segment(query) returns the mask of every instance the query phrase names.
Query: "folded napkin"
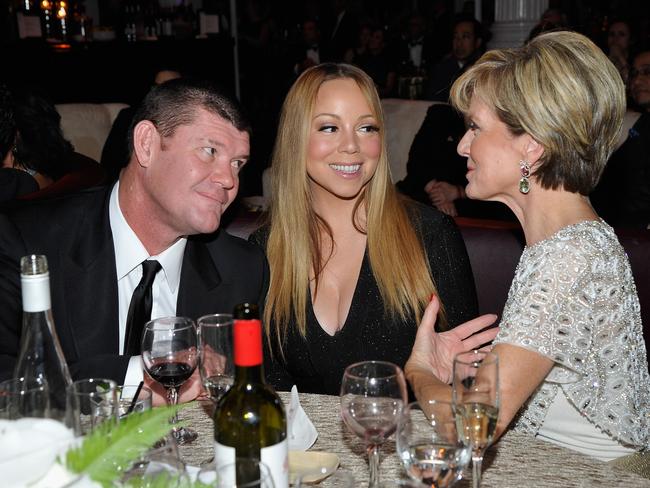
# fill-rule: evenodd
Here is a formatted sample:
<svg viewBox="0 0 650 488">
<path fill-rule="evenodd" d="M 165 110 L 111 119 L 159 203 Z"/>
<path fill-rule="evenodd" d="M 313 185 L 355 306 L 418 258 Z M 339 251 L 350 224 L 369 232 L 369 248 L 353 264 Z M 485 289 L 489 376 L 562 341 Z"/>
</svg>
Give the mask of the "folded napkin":
<svg viewBox="0 0 650 488">
<path fill-rule="evenodd" d="M 0 470 L 3 486 L 21 486 L 56 487 L 65 485 L 78 478 L 56 462 L 57 457 L 62 455 L 76 442 L 72 430 L 67 428 L 63 423 L 51 419 L 31 418 L 24 418 L 17 420 L 0 420 Z"/>
<path fill-rule="evenodd" d="M 307 450 L 312 446 L 318 437 L 318 432 L 300 404 L 296 385 L 294 385 L 291 391 L 290 402 L 287 411 L 287 420 L 288 440 L 289 450 Z"/>
</svg>

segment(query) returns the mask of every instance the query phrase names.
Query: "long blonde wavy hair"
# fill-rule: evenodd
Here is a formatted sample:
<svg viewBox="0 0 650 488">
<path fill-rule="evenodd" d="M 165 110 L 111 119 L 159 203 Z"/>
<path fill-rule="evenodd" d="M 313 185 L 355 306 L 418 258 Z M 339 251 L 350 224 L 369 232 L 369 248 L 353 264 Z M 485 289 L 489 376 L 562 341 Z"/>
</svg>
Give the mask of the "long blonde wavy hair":
<svg viewBox="0 0 650 488">
<path fill-rule="evenodd" d="M 385 143 L 385 128 L 381 104 L 372 80 L 361 70 L 350 65 L 326 63 L 311 68 L 302 73 L 290 90 L 283 104 L 271 167 L 273 197 L 270 209 L 270 227 L 266 250 L 271 272 L 269 289 L 264 312 L 264 321 L 270 347 L 274 341 L 281 351 L 291 317 L 295 317 L 300 335 L 306 336 L 306 306 L 308 298 L 308 283 L 313 272 L 317 291 L 320 274 L 330 256 L 323 256 L 320 236 L 323 231 L 332 236 L 331 227 L 314 211 L 306 164 L 306 156 L 314 105 L 319 89 L 323 83 L 336 79 L 353 79 L 365 96 L 378 123 L 382 148 L 376 171 L 357 200 L 353 217 L 355 228 L 366 233 L 370 264 L 384 302 L 386 313 L 405 320 L 413 312 L 418 322 L 432 294 L 436 292 L 422 242 L 412 225 L 405 206 L 392 184 Z M 366 211 L 366 229 L 360 228 L 358 212 Z"/>
</svg>

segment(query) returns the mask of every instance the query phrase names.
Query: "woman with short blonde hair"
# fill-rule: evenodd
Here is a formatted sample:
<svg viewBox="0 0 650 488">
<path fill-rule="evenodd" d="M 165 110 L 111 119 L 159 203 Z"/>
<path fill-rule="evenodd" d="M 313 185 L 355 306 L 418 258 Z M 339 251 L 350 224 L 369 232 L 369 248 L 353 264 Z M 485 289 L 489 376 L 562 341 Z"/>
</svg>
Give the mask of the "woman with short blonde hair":
<svg viewBox="0 0 650 488">
<path fill-rule="evenodd" d="M 442 330 L 456 326 L 476 312 L 476 297 L 468 258 L 458 230 L 450 219 L 436 211 L 401 199 L 392 185 L 386 152 L 383 116 L 380 101 L 371 79 L 358 68 L 343 64 L 323 64 L 304 71 L 290 91 L 283 105 L 272 163 L 272 199 L 269 223 L 251 237 L 266 249 L 271 272 L 270 285 L 264 313 L 267 340 L 272 356 L 267 366 L 269 378 L 276 388 L 285 389 L 296 383 L 301 391 L 338 394 L 343 370 L 352 362 L 371 359 L 392 361 L 402 366 L 408 356 L 418 323 L 433 294 L 439 296 L 445 307 L 439 318 Z"/>
<path fill-rule="evenodd" d="M 650 442 L 650 413 L 649 376 L 637 294 L 629 262 L 612 228 L 596 215 L 587 197 L 599 178 L 617 140 L 625 108 L 624 86 L 615 67 L 591 40 L 574 32 L 543 33 L 521 48 L 490 51 L 454 83 L 451 92 L 452 103 L 466 115 L 469 128 L 457 149 L 468 160 L 468 197 L 503 202 L 516 214 L 524 230 L 526 242 L 507 300 L 493 350 L 499 356 L 501 397 L 497 436 L 513 422 L 516 429 L 603 460 L 615 460 L 647 447 Z M 430 360 L 429 352 L 436 339 L 431 337 L 427 327 L 421 327 L 405 372 L 419 399 L 450 396 L 449 365 Z"/>
</svg>

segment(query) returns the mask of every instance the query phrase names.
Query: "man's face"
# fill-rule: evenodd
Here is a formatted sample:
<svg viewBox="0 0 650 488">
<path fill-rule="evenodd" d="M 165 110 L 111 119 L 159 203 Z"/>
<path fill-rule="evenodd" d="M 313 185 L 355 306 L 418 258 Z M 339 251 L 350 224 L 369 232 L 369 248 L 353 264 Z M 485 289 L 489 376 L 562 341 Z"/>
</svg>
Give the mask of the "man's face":
<svg viewBox="0 0 650 488">
<path fill-rule="evenodd" d="M 409 35 L 410 39 L 414 40 L 418 39 L 424 35 L 426 26 L 424 18 L 419 16 L 415 16 L 410 19 L 409 24 Z"/>
<path fill-rule="evenodd" d="M 453 35 L 452 50 L 453 56 L 459 61 L 466 61 L 476 50 L 479 47 L 481 40 L 475 37 L 474 26 L 471 22 L 460 22 L 455 26 Z"/>
<path fill-rule="evenodd" d="M 629 84 L 630 82 L 630 90 L 632 97 L 636 103 L 647 111 L 650 110 L 650 51 L 645 51 L 635 57 L 633 67 L 630 73 Z"/>
<path fill-rule="evenodd" d="M 240 170 L 249 157 L 249 134 L 236 129 L 230 122 L 202 108 L 197 108 L 195 118 L 191 123 L 179 126 L 172 135 L 164 138 L 154 129 L 151 145 L 151 156 L 145 169 L 144 184 L 148 199 L 153 210 L 149 218 L 166 233 L 174 237 L 214 232 L 219 226 L 222 214 L 234 199 L 238 190 Z"/>
</svg>

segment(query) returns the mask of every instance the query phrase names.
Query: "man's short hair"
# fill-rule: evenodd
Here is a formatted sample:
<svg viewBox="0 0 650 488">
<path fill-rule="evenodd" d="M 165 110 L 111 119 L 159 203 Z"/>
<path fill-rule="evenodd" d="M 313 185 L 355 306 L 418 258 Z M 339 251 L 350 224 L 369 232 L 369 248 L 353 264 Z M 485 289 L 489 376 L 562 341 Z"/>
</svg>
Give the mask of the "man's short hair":
<svg viewBox="0 0 650 488">
<path fill-rule="evenodd" d="M 147 120 L 152 122 L 163 137 L 171 137 L 179 126 L 190 124 L 196 117 L 197 109 L 201 108 L 224 119 L 240 131 L 251 133 L 251 126 L 242 108 L 236 100 L 228 95 L 216 85 L 209 81 L 189 78 L 177 78 L 152 87 L 139 106 L 133 118 L 129 131 L 129 151 L 133 151 L 133 129 L 140 121 Z"/>
</svg>

